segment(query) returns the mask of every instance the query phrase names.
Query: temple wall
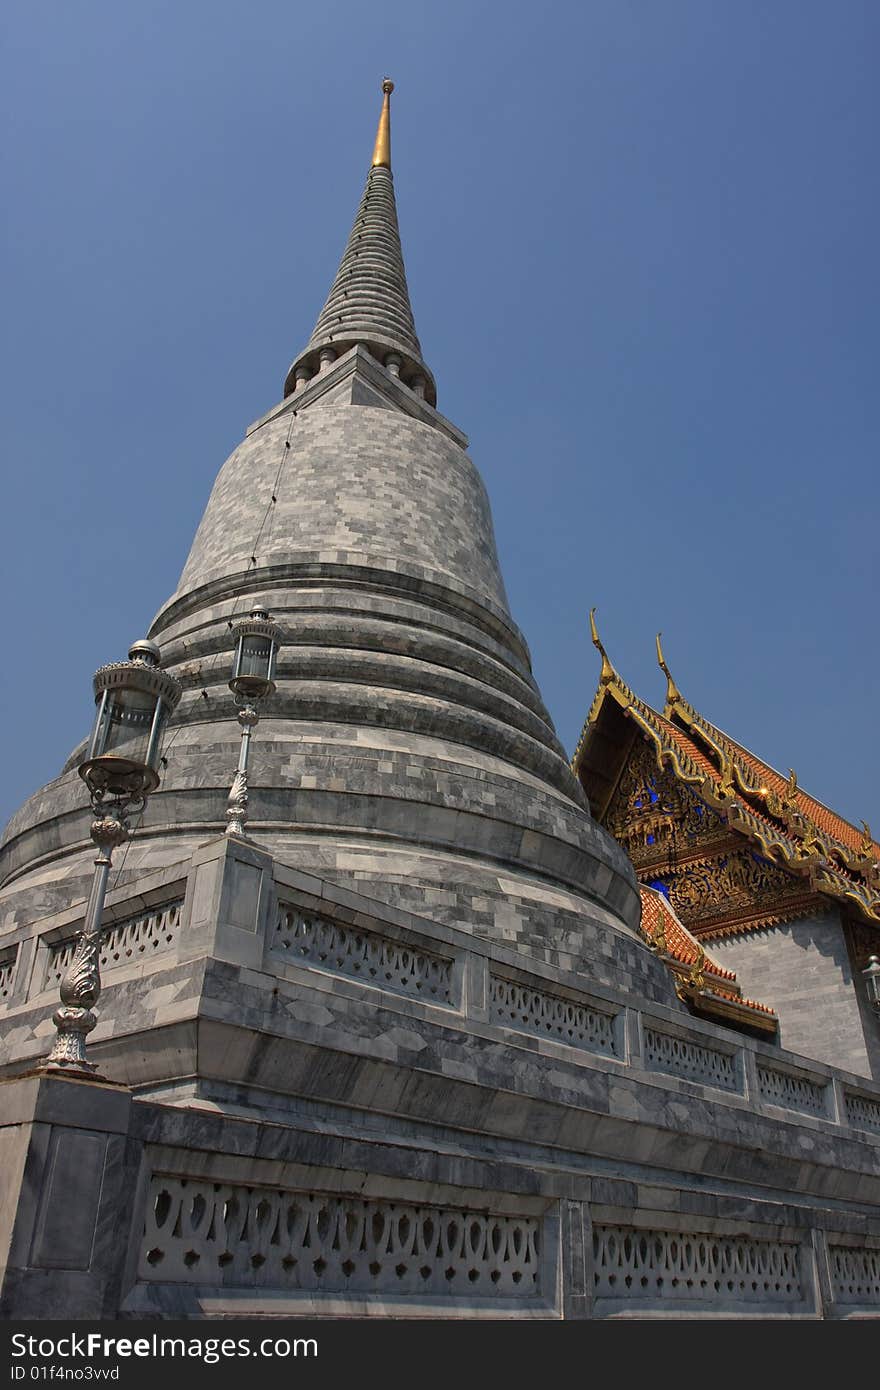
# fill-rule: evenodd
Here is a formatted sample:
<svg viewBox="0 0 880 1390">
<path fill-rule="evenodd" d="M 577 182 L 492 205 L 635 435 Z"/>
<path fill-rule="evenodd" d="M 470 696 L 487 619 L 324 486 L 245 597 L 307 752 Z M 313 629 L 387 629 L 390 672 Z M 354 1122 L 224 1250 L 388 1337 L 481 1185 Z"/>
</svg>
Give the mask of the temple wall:
<svg viewBox="0 0 880 1390">
<path fill-rule="evenodd" d="M 130 1098 L 114 1089 L 62 1080 L 32 1078 L 6 1083 L 1 1127 L 29 1168 L 29 1190 L 0 1254 L 0 1311 L 5 1318 L 50 1318 L 391 1317 L 546 1319 L 694 1318 L 833 1319 L 876 1316 L 880 1303 L 880 1224 L 863 1210 L 834 1209 L 833 1204 L 767 1201 L 757 1163 L 750 1200 L 639 1165 L 622 1175 L 596 1164 L 580 1171 L 528 1170 L 514 1154 L 454 1156 L 437 1149 L 407 1150 L 375 1136 L 342 1139 L 299 1124 L 261 1126 L 236 1115 L 192 1111 Z M 77 1162 L 61 1175 L 61 1160 Z"/>
<path fill-rule="evenodd" d="M 49 1048 L 59 978 L 70 958 L 82 908 L 46 920 L 35 953 L 24 939 L 4 1010 L 5 1079 L 0 1083 L 0 1315 L 7 1317 L 425 1316 L 542 1318 L 701 1317 L 841 1318 L 880 1313 L 880 1087 L 588 978 L 284 867 L 256 846 L 219 836 L 182 863 L 110 892 L 102 957 L 103 988 L 88 1052 L 114 1084 L 21 1073 Z"/>
<path fill-rule="evenodd" d="M 726 968 L 734 970 L 744 995 L 770 1005 L 780 1015 L 780 1043 L 784 1048 L 861 1075 L 880 1078 L 880 1059 L 876 1043 L 867 1037 L 866 1021 L 859 1006 L 845 936 L 837 910 L 817 918 L 804 918 L 707 943 L 713 957 Z"/>
</svg>

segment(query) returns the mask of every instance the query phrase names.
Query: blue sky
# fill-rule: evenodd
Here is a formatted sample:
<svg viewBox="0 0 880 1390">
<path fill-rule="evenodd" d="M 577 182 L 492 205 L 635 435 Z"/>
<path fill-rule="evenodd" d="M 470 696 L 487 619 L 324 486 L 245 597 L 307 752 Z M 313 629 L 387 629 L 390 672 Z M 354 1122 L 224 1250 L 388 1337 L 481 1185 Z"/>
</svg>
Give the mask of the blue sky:
<svg viewBox="0 0 880 1390">
<path fill-rule="evenodd" d="M 536 673 L 564 743 L 571 751 L 598 679 L 585 615 L 595 603 L 604 640 L 621 674 L 647 700 L 663 699 L 652 646 L 658 628 L 681 691 L 711 719 L 849 818 L 880 822 L 877 787 L 878 642 L 878 173 L 880 5 L 866 0 L 588 0 L 577 3 L 334 3 L 11 0 L 2 37 L 6 281 L 2 354 L 6 467 L 0 548 L 4 567 L 4 772 L 0 821 L 57 770 L 91 721 L 90 673 L 125 652 L 174 588 L 217 470 L 251 421 L 278 400 L 286 367 L 312 330 L 362 193 L 385 72 L 394 77 L 393 162 L 410 288 L 423 350 L 437 377 L 440 408 L 466 431 L 490 493 L 511 609 L 531 643 Z"/>
</svg>

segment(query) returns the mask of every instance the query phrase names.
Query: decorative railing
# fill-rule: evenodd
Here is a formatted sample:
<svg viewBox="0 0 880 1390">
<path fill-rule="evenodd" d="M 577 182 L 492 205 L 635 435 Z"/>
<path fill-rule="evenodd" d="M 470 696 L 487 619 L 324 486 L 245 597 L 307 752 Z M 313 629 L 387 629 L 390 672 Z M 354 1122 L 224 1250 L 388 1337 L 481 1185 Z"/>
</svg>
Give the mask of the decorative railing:
<svg viewBox="0 0 880 1390">
<path fill-rule="evenodd" d="M 14 982 L 16 966 L 18 947 L 14 946 L 0 951 L 0 1001 L 6 1001 L 11 995 Z"/>
<path fill-rule="evenodd" d="M 641 1299 L 669 1302 L 708 1303 L 724 1306 L 731 1303 L 766 1304 L 802 1302 L 804 1296 L 800 1278 L 799 1247 L 793 1243 L 740 1236 L 724 1236 L 598 1224 L 593 1233 L 594 1293 L 598 1298 L 618 1298 L 629 1303 Z"/>
<path fill-rule="evenodd" d="M 117 967 L 148 960 L 172 948 L 179 932 L 183 897 L 121 920 L 105 930 L 101 946 L 100 965 L 102 971 L 109 971 Z M 44 987 L 53 988 L 59 985 L 74 957 L 78 936 L 72 936 L 55 943 L 50 948 Z"/>
<path fill-rule="evenodd" d="M 536 1298 L 540 1292 L 540 1223 L 537 1217 L 494 1214 L 488 1211 L 327 1193 L 228 1185 L 155 1174 L 151 1180 L 139 1274 L 151 1282 L 184 1282 L 227 1287 L 262 1287 L 313 1292 L 491 1298 Z"/>
<path fill-rule="evenodd" d="M 619 1045 L 615 1025 L 615 1015 L 565 997 L 523 985 L 504 976 L 490 974 L 489 1011 L 491 1021 L 506 1027 L 519 1029 L 565 1043 L 572 1046 L 612 1056 L 619 1056 Z"/>
<path fill-rule="evenodd" d="M 332 919 L 332 903 L 325 917 L 282 899 L 295 891 L 278 882 L 282 902 L 270 926 L 264 969 L 271 973 L 281 961 L 312 968 L 394 995 L 415 999 L 483 1021 L 487 1014 L 473 1002 L 487 999 L 489 1021 L 500 1028 L 565 1045 L 586 1061 L 590 1055 L 611 1058 L 638 1071 L 674 1077 L 747 1099 L 750 1108 L 777 1107 L 860 1133 L 869 1142 L 880 1136 L 880 1098 L 871 1082 L 846 1073 L 836 1079 L 829 1069 L 796 1057 L 777 1056 L 761 1044 L 725 1036 L 682 1013 L 674 1019 L 668 1011 L 602 997 L 601 987 L 580 989 L 576 978 L 562 976 L 558 984 L 522 961 L 459 939 L 453 944 L 432 935 L 429 923 L 414 924 L 405 934 L 395 923 L 358 925 Z M 150 961 L 172 950 L 182 926 L 183 895 L 117 920 L 104 931 L 100 960 L 102 974 Z M 78 938 L 69 934 L 41 949 L 29 991 L 57 990 L 73 959 Z M 0 949 L 0 1008 L 14 1007 L 13 989 L 22 979 L 14 946 Z M 629 1055 L 625 1039 L 640 1034 L 643 1044 Z M 167 892 L 179 892 L 181 882 L 168 880 Z"/>
<path fill-rule="evenodd" d="M 643 1060 L 646 1067 L 708 1086 L 734 1091 L 741 1090 L 736 1055 L 645 1026 L 643 1032 Z"/>
<path fill-rule="evenodd" d="M 845 1113 L 847 1121 L 854 1127 L 880 1134 L 880 1100 L 872 1098 L 850 1091 L 845 1091 L 844 1096 Z"/>
<path fill-rule="evenodd" d="M 382 988 L 446 1005 L 452 1005 L 452 960 L 388 937 L 301 912 L 298 908 L 281 904 L 270 950 L 275 954 L 296 962 L 301 961 Z"/>
<path fill-rule="evenodd" d="M 755 1078 L 749 1097 L 752 1105 L 780 1107 L 873 1134 L 880 1133 L 880 1100 L 845 1090 L 840 1117 L 836 1117 L 829 1104 L 830 1080 L 824 1073 L 810 1075 L 805 1068 L 778 1066 L 759 1051 L 751 1060 L 749 1046 L 718 1044 L 686 1023 L 658 1024 L 642 1011 L 642 1051 L 631 1060 L 635 1066 L 743 1097 L 747 1075 Z M 417 941 L 404 942 L 393 936 L 312 914 L 291 903 L 282 902 L 271 934 L 270 957 L 311 966 L 394 993 L 467 1011 L 458 982 L 464 973 L 463 965 Z M 575 989 L 555 990 L 534 975 L 528 984 L 501 966 L 495 970 L 483 957 L 479 967 L 487 971 L 488 1012 L 490 1023 L 562 1043 L 584 1052 L 626 1060 L 624 1008 Z"/>
<path fill-rule="evenodd" d="M 843 1304 L 880 1304 L 880 1249 L 861 1248 L 829 1244 L 828 1250 L 831 1279 L 834 1301 Z"/>
<path fill-rule="evenodd" d="M 812 1115 L 827 1117 L 826 1087 L 807 1078 L 773 1068 L 763 1066 L 759 1063 L 757 1068 L 758 1091 L 761 1100 L 766 1103 Z"/>
</svg>

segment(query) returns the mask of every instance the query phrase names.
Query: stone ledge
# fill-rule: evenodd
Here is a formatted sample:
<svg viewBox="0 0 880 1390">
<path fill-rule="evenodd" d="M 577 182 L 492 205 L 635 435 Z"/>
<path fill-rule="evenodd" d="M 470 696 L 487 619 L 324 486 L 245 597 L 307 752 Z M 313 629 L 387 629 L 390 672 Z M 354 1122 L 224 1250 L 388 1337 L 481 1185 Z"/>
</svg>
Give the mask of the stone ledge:
<svg viewBox="0 0 880 1390">
<path fill-rule="evenodd" d="M 246 437 L 250 436 L 267 424 L 292 411 L 297 413 L 320 401 L 323 397 L 356 375 L 362 377 L 389 402 L 411 417 L 444 433 L 464 450 L 468 447 L 468 437 L 425 400 L 419 397 L 399 378 L 394 377 L 365 347 L 356 344 L 335 361 L 327 371 L 312 378 L 303 390 L 287 397 L 247 427 Z"/>
</svg>

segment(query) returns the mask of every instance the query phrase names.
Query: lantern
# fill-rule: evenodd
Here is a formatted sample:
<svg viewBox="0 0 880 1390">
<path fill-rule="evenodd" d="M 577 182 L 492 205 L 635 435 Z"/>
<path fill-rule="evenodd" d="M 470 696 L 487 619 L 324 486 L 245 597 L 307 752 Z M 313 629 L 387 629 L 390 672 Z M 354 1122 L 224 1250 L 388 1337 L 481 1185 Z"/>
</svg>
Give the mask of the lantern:
<svg viewBox="0 0 880 1390">
<path fill-rule="evenodd" d="M 865 979 L 868 999 L 874 1011 L 880 1014 L 880 960 L 875 954 L 869 957 L 867 967 L 862 972 Z"/>
<path fill-rule="evenodd" d="M 275 691 L 274 672 L 281 636 L 280 631 L 269 619 L 269 614 L 264 607 L 257 605 L 253 609 L 250 617 L 236 624 L 233 629 L 236 643 L 233 673 L 228 685 L 235 695 L 247 701 L 262 699 Z"/>
<path fill-rule="evenodd" d="M 133 643 L 128 661 L 113 663 L 99 668 L 94 677 L 96 716 L 86 760 L 79 766 L 79 773 L 92 793 L 101 793 L 113 796 L 150 794 L 158 785 L 162 735 L 168 719 L 176 707 L 181 693 L 179 683 L 159 667 L 160 650 L 155 643 L 145 640 Z"/>
<path fill-rule="evenodd" d="M 234 625 L 233 632 L 236 643 L 232 677 L 229 682 L 238 710 L 237 718 L 241 729 L 241 740 L 238 767 L 230 790 L 226 812 L 226 835 L 246 838 L 245 826 L 248 816 L 248 767 L 251 736 L 259 721 L 259 702 L 275 691 L 275 665 L 282 634 L 272 622 L 266 609 L 258 604 L 252 610 L 250 617 Z"/>
<path fill-rule="evenodd" d="M 92 888 L 74 954 L 60 985 L 61 1004 L 52 1017 L 57 1033 L 44 1069 L 88 1076 L 97 1070 L 86 1054 L 86 1038 L 96 1025 L 94 1009 L 101 992 L 100 960 L 104 905 L 114 849 L 129 839 L 129 819 L 134 809 L 144 810 L 149 794 L 158 787 L 161 740 L 166 722 L 180 700 L 181 688 L 177 681 L 159 667 L 160 652 L 155 643 L 142 639 L 131 646 L 128 661 L 101 666 L 94 676 L 96 716 L 87 756 L 78 770 L 89 790 L 94 817 L 89 834 L 98 851 Z"/>
</svg>

